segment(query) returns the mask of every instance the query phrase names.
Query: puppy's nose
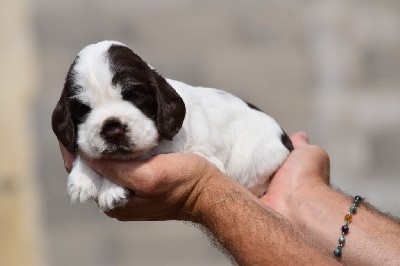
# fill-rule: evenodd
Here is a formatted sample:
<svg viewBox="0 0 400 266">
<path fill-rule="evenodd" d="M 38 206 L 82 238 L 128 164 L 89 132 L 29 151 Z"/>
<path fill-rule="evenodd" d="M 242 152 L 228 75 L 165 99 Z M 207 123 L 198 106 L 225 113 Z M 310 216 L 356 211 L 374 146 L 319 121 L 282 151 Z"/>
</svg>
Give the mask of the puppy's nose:
<svg viewBox="0 0 400 266">
<path fill-rule="evenodd" d="M 101 134 L 106 141 L 114 144 L 118 144 L 122 142 L 124 139 L 126 131 L 126 125 L 122 124 L 119 120 L 111 119 L 106 121 L 105 122 L 102 128 Z"/>
</svg>

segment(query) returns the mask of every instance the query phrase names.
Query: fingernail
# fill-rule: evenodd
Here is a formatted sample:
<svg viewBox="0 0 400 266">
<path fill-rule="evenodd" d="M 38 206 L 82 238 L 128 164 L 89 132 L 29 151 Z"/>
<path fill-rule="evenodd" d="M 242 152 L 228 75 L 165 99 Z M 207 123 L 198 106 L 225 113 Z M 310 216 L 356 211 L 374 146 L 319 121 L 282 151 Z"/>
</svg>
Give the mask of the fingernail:
<svg viewBox="0 0 400 266">
<path fill-rule="evenodd" d="M 305 141 L 308 143 L 309 142 L 309 138 L 307 133 L 305 132 L 299 132 L 299 136 Z"/>
</svg>

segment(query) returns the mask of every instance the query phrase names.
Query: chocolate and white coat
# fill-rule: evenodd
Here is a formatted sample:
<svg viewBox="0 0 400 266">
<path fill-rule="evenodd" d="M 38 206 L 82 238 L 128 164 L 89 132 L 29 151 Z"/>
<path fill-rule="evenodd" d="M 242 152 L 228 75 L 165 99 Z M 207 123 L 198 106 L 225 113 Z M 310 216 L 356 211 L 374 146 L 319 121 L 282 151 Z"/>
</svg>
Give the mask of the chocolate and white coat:
<svg viewBox="0 0 400 266">
<path fill-rule="evenodd" d="M 72 153 L 76 153 L 78 149 L 91 158 L 109 158 L 121 160 L 142 159 L 162 153 L 182 152 L 193 153 L 203 156 L 228 175 L 237 180 L 256 195 L 261 196 L 265 191 L 269 179 L 287 157 L 293 148 L 290 140 L 275 120 L 252 105 L 224 91 L 211 88 L 196 87 L 177 81 L 164 78 L 124 44 L 114 41 L 103 41 L 86 47 L 79 53 L 69 70 L 61 97 L 53 113 L 52 122 L 53 130 L 61 143 Z M 73 201 L 85 202 L 89 199 L 96 199 L 103 210 L 113 209 L 127 201 L 129 191 L 97 174 L 78 156 L 68 179 L 68 192 Z"/>
</svg>

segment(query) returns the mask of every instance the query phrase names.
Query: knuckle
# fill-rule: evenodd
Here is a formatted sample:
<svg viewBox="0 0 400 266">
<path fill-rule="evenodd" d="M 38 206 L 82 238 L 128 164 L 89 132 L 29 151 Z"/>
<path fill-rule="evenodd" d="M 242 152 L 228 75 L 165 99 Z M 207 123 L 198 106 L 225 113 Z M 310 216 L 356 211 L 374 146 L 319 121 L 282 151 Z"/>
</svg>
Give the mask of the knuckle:
<svg viewBox="0 0 400 266">
<path fill-rule="evenodd" d="M 330 159 L 329 155 L 326 150 L 318 146 L 313 145 L 311 148 L 315 159 L 317 163 L 318 161 L 318 166 L 321 176 L 326 184 L 330 184 Z"/>
<path fill-rule="evenodd" d="M 328 155 L 327 151 L 320 147 L 315 145 L 309 145 L 311 146 L 310 148 L 315 155 L 317 157 L 322 161 L 326 163 L 330 161 L 329 155 Z"/>
</svg>

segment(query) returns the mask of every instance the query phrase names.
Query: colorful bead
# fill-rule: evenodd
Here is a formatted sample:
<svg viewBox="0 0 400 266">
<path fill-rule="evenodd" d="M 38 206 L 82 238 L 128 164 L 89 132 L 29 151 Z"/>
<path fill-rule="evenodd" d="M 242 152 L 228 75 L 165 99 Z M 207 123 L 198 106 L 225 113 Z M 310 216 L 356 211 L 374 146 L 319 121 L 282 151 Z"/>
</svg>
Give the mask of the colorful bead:
<svg viewBox="0 0 400 266">
<path fill-rule="evenodd" d="M 342 249 L 339 245 L 334 251 L 334 255 L 337 257 L 341 257 L 342 251 Z"/>
<path fill-rule="evenodd" d="M 343 225 L 342 228 L 342 233 L 347 234 L 349 232 L 349 228 L 347 224 L 345 225 Z"/>
<path fill-rule="evenodd" d="M 356 205 L 352 205 L 349 209 L 349 211 L 351 214 L 355 214 L 357 212 L 357 208 Z"/>
<path fill-rule="evenodd" d="M 346 216 L 345 214 L 344 221 L 346 221 L 347 223 L 351 223 L 352 221 L 352 214 L 347 214 Z"/>
<path fill-rule="evenodd" d="M 344 219 L 346 223 L 342 226 L 341 231 L 342 229 L 342 237 L 341 235 L 338 241 L 339 245 L 337 247 L 333 252 L 335 256 L 336 257 L 340 258 L 342 255 L 342 248 L 344 245 L 346 241 L 345 237 L 349 232 L 349 225 L 352 221 L 352 218 L 355 213 L 356 215 L 358 205 L 360 204 L 363 199 L 362 197 L 358 195 L 354 197 L 353 202 L 349 209 L 349 213 L 345 215 Z"/>
<path fill-rule="evenodd" d="M 356 197 L 355 195 L 353 202 L 356 204 L 360 203 L 362 199 L 362 197 L 357 195 Z"/>
</svg>

